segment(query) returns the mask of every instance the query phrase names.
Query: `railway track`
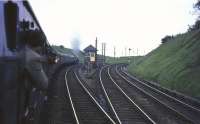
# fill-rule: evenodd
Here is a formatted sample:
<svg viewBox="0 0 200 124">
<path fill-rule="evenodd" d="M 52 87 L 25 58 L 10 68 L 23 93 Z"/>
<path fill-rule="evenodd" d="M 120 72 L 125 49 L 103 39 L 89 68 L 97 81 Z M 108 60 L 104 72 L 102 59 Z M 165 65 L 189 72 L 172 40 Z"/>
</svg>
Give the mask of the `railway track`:
<svg viewBox="0 0 200 124">
<path fill-rule="evenodd" d="M 71 67 L 65 67 L 61 69 L 60 70 L 60 71 L 56 73 L 53 77 L 49 87 L 49 91 L 47 104 L 45 106 L 45 115 L 42 120 L 41 124 L 115 124 L 115 123 L 110 117 L 102 108 L 94 98 L 88 91 L 84 86 L 80 80 L 77 73 L 73 70 L 75 69 Z"/>
<path fill-rule="evenodd" d="M 60 70 L 56 72 L 52 78 L 49 85 L 49 91 L 47 104 L 45 106 L 45 115 L 42 120 L 43 120 L 41 124 L 74 124 L 76 123 L 75 118 L 73 114 L 73 110 L 71 106 L 69 97 L 67 95 L 67 90 L 65 82 L 65 74 L 67 67 L 63 67 L 63 69 L 58 69 Z"/>
<path fill-rule="evenodd" d="M 155 87 L 148 86 L 142 82 L 132 77 L 127 73 L 121 70 L 120 66 L 105 66 L 100 70 L 99 75 L 99 81 L 96 82 L 96 88 L 98 88 L 97 92 L 91 90 L 89 86 L 86 85 L 87 83 L 83 81 L 80 77 L 76 67 L 73 67 L 62 69 L 62 71 L 55 75 L 55 77 L 50 86 L 50 91 L 48 102 L 46 106 L 47 107 L 45 120 L 41 123 L 52 124 L 133 124 L 131 123 L 138 124 L 199 124 L 199 112 L 197 107 L 191 105 L 186 103 L 182 104 L 183 101 L 180 102 L 180 99 L 174 100 L 175 98 L 161 91 Z M 100 102 L 105 101 L 102 103 Z"/>
<path fill-rule="evenodd" d="M 126 89 L 132 89 L 132 91 L 136 91 L 141 92 L 150 98 L 155 100 L 161 105 L 165 107 L 163 108 L 169 108 L 169 112 L 171 111 L 175 117 L 179 117 L 176 119 L 181 119 L 182 117 L 182 121 L 184 121 L 180 124 L 185 123 L 200 124 L 200 116 L 199 109 L 193 106 L 182 101 L 181 100 L 169 95 L 169 94 L 163 92 L 158 89 L 147 84 L 135 78 L 120 70 L 119 72 L 117 68 L 114 68 L 116 69 L 111 72 L 115 73 L 111 75 L 118 75 L 118 78 L 121 78 L 119 82 L 122 83 L 122 82 L 124 83 L 119 86 L 124 87 L 126 87 Z M 118 80 L 120 79 L 115 79 Z"/>
<path fill-rule="evenodd" d="M 100 72 L 100 82 L 107 99 L 108 100 L 110 105 L 115 114 L 115 116 L 120 124 L 133 124 L 131 123 L 138 124 L 155 124 L 155 123 L 143 110 L 126 95 L 116 84 L 110 77 L 108 74 L 107 67 L 103 68 L 102 68 Z"/>
<path fill-rule="evenodd" d="M 115 114 L 115 111 L 113 111 L 112 107 L 109 102 L 106 98 L 106 95 L 103 89 L 102 88 L 100 81 L 100 77 L 99 76 L 100 70 L 96 71 L 95 77 L 93 78 L 95 78 L 94 82 L 91 82 L 96 86 L 90 86 L 87 82 L 87 81 L 83 79 L 84 78 L 79 75 L 77 76 L 80 76 L 80 81 L 81 79 L 82 83 L 94 97 L 105 111 L 109 114 L 112 119 L 118 124 L 119 122 L 119 121 Z M 77 71 L 77 73 L 81 73 L 82 72 L 78 72 L 81 70 Z"/>
<path fill-rule="evenodd" d="M 184 104 L 188 104 L 191 108 L 196 109 L 198 112 L 200 109 L 200 102 L 195 99 L 188 96 L 186 96 L 180 93 L 176 92 L 173 91 L 166 88 L 162 87 L 155 83 L 150 82 L 145 80 L 140 80 L 141 81 L 144 83 L 145 83 L 153 88 L 154 88 L 161 91 L 166 94 L 175 98 L 179 101 L 184 102 Z M 131 79 L 139 80 L 140 79 L 137 79 L 133 76 L 128 73 L 121 68 L 123 67 L 120 67 L 119 70 L 119 72 L 120 70 L 122 75 L 123 73 L 126 77 L 126 75 Z"/>
<path fill-rule="evenodd" d="M 115 123 L 110 117 L 103 109 L 82 83 L 77 74 L 73 69 L 71 69 L 66 72 L 65 77 L 66 84 L 68 97 L 69 97 L 71 106 L 73 110 L 73 114 L 76 120 L 75 119 L 76 124 L 115 124 Z"/>
<path fill-rule="evenodd" d="M 108 70 L 110 75 L 117 84 L 121 87 L 123 91 L 127 93 L 127 95 L 141 107 L 156 123 L 167 124 L 179 124 L 179 123 L 183 124 L 187 124 L 192 123 L 192 122 L 174 110 L 170 107 L 168 107 L 165 103 L 161 102 L 156 98 L 147 93 L 146 91 L 139 88 L 135 87 L 128 83 L 124 81 L 124 79 L 119 76 L 116 71 L 113 67 Z"/>
</svg>

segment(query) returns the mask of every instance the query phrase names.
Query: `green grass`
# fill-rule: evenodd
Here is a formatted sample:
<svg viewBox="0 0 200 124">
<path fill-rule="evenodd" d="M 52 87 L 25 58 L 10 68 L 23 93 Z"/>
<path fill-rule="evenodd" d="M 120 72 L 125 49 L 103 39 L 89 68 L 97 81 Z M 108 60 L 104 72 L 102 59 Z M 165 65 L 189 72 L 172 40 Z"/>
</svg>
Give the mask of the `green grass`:
<svg viewBox="0 0 200 124">
<path fill-rule="evenodd" d="M 128 63 L 129 59 L 128 57 L 119 57 L 113 58 L 115 57 L 108 57 L 107 55 L 106 59 L 106 63 L 112 64 L 123 63 Z"/>
<path fill-rule="evenodd" d="M 197 30 L 196 32 L 192 32 L 179 35 L 178 35 L 172 40 L 166 43 L 162 44 L 156 49 L 147 55 L 141 58 L 134 64 L 133 62 L 130 64 L 128 69 L 131 73 L 135 74 L 140 77 L 150 80 L 158 82 L 163 86 L 186 94 L 197 98 L 200 98 L 200 38 L 199 33 Z"/>
<path fill-rule="evenodd" d="M 142 60 L 142 56 L 136 56 L 132 57 L 134 56 L 126 57 L 119 57 L 113 58 L 115 57 L 108 57 L 107 55 L 106 59 L 106 63 L 113 64 L 126 63 L 126 64 L 133 63 L 133 62 L 136 63 L 140 62 Z"/>
</svg>

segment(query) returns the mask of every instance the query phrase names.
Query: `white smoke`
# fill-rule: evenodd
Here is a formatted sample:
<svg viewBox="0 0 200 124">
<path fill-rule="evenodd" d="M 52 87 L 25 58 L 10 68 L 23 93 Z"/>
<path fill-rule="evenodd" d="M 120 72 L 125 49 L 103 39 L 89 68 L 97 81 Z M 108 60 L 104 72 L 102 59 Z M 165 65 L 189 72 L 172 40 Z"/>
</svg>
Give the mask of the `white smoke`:
<svg viewBox="0 0 200 124">
<path fill-rule="evenodd" d="M 78 35 L 77 35 L 71 40 L 71 48 L 75 51 L 80 51 L 80 42 L 81 44 L 80 40 L 80 36 Z"/>
<path fill-rule="evenodd" d="M 78 54 L 80 50 L 80 42 L 81 44 L 80 39 L 80 35 L 76 35 L 76 36 L 72 38 L 71 43 L 71 48 L 73 49 L 73 53 L 77 58 L 78 56 Z"/>
</svg>

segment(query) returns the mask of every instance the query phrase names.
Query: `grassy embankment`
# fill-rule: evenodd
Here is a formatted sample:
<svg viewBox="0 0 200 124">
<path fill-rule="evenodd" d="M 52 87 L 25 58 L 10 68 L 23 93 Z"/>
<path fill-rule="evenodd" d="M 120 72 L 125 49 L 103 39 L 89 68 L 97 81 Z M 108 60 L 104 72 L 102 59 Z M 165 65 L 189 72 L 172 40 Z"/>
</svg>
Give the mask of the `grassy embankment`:
<svg viewBox="0 0 200 124">
<path fill-rule="evenodd" d="M 140 60 L 135 62 L 135 65 L 132 61 L 131 63 L 128 67 L 129 72 L 130 72 L 142 78 L 160 83 L 160 85 L 183 93 L 197 98 L 200 99 L 200 34 L 197 30 L 196 32 L 191 32 L 183 34 L 177 36 L 171 40 L 165 43 L 160 45 L 159 47 L 140 59 Z"/>
</svg>

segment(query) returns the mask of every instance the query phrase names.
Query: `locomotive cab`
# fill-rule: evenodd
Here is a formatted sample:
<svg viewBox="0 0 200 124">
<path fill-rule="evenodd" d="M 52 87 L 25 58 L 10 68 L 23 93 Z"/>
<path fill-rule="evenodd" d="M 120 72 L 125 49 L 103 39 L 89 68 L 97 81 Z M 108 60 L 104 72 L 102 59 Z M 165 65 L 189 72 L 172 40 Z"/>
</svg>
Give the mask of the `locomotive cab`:
<svg viewBox="0 0 200 124">
<path fill-rule="evenodd" d="M 26 93 L 24 86 L 25 80 L 24 73 L 24 66 L 26 63 L 26 59 L 27 59 L 25 51 L 24 51 L 27 44 L 31 46 L 41 46 L 40 54 L 46 55 L 49 54 L 54 57 L 56 55 L 50 53 L 53 53 L 51 48 L 47 41 L 45 36 L 31 8 L 27 1 L 0 1 L 0 29 L 1 33 L 0 34 L 0 124 L 9 124 L 22 123 L 22 118 L 24 111 L 24 102 L 25 96 L 21 95 Z"/>
<path fill-rule="evenodd" d="M 18 91 L 19 73 L 20 75 L 19 68 L 19 60 L 17 56 L 17 49 L 16 51 L 17 45 L 17 25 L 18 15 L 19 11 L 16 3 L 10 2 L 12 1 L 6 2 L 0 1 L 0 17 L 1 15 L 0 22 L 0 31 L 1 29 L 0 38 L 0 88 L 0 123 L 5 124 L 10 124 L 14 122 L 15 124 L 17 121 L 17 111 L 18 105 L 15 103 L 18 103 L 18 96 L 17 98 Z"/>
</svg>

